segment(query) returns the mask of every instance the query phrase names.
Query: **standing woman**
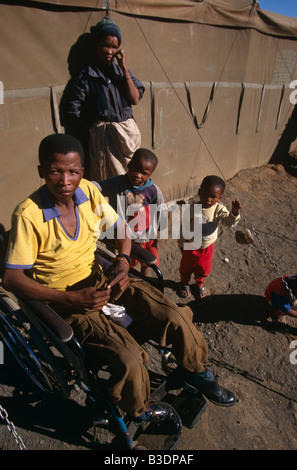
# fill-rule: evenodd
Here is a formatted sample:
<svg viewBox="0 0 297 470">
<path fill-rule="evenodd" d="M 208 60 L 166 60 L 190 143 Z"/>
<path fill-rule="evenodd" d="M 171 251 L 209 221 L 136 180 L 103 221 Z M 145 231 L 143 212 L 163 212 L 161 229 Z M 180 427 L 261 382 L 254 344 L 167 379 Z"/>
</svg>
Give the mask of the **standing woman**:
<svg viewBox="0 0 297 470">
<path fill-rule="evenodd" d="M 140 147 L 141 137 L 139 129 L 134 119 L 132 106 L 137 105 L 144 93 L 144 85 L 127 69 L 126 56 L 124 50 L 120 48 L 122 38 L 120 29 L 110 18 L 106 17 L 95 26 L 90 28 L 96 55 L 96 63 L 85 66 L 72 81 L 70 88 L 62 99 L 60 107 L 61 123 L 74 131 L 70 132 L 77 137 L 88 132 L 89 146 L 89 171 L 88 178 L 92 180 L 102 180 L 112 176 L 123 174 L 127 172 L 127 165 L 135 151 Z"/>
</svg>

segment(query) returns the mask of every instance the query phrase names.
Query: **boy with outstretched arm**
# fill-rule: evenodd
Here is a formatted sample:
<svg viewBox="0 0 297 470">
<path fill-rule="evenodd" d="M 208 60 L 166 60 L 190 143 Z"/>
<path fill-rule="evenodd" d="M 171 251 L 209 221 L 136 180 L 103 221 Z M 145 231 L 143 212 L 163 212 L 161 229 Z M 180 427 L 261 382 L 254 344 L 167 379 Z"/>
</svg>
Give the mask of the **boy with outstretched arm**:
<svg viewBox="0 0 297 470">
<path fill-rule="evenodd" d="M 218 227 L 220 223 L 229 227 L 233 227 L 240 221 L 240 210 L 241 206 L 238 199 L 232 201 L 232 208 L 231 212 L 220 202 L 223 196 L 225 188 L 225 183 L 223 179 L 214 175 L 210 175 L 204 178 L 198 191 L 199 199 L 198 204 L 202 204 L 202 241 L 201 246 L 190 250 L 184 249 L 184 243 L 187 242 L 183 238 L 179 240 L 179 246 L 182 252 L 182 256 L 179 269 L 181 281 L 178 291 L 178 295 L 183 298 L 189 297 L 191 293 L 189 282 L 192 275 L 194 272 L 195 284 L 193 287 L 193 293 L 196 299 L 205 297 L 206 293 L 204 285 L 205 278 L 211 273 L 214 249 L 214 244 L 218 236 Z M 191 229 L 193 231 L 194 216 L 192 211 L 190 223 Z"/>
</svg>

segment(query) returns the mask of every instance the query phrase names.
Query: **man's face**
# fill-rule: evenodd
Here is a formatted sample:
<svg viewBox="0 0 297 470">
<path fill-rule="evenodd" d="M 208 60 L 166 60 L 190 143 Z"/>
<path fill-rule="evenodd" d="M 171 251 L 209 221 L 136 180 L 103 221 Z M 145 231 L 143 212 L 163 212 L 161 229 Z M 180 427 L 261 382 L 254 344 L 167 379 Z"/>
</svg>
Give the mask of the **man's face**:
<svg viewBox="0 0 297 470">
<path fill-rule="evenodd" d="M 50 161 L 47 166 L 39 166 L 38 168 L 40 176 L 45 179 L 45 182 L 49 191 L 55 202 L 59 202 L 66 203 L 71 200 L 75 191 L 78 187 L 83 176 L 84 168 L 82 167 L 80 155 L 76 152 L 70 152 L 66 154 L 58 153 L 54 153 Z"/>
</svg>

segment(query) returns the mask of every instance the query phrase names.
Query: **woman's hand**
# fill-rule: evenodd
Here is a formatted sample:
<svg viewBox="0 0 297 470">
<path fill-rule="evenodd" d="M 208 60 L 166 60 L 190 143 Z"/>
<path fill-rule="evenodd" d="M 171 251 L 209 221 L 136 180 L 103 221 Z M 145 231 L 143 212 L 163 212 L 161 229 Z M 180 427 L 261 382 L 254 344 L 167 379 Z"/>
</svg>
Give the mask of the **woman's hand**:
<svg viewBox="0 0 297 470">
<path fill-rule="evenodd" d="M 123 49 L 118 49 L 118 50 L 115 55 L 116 58 L 120 67 L 122 68 L 123 72 L 127 72 L 127 78 L 129 73 L 128 72 L 126 64 L 126 57 L 125 53 Z"/>
<path fill-rule="evenodd" d="M 126 57 L 125 53 L 123 49 L 118 49 L 118 50 L 115 55 L 116 58 L 118 62 L 118 64 L 122 70 L 123 74 L 123 79 L 125 83 L 126 91 L 126 98 L 128 101 L 130 105 L 137 105 L 139 101 L 139 92 L 134 84 L 134 83 L 127 67 L 126 61 Z"/>
</svg>

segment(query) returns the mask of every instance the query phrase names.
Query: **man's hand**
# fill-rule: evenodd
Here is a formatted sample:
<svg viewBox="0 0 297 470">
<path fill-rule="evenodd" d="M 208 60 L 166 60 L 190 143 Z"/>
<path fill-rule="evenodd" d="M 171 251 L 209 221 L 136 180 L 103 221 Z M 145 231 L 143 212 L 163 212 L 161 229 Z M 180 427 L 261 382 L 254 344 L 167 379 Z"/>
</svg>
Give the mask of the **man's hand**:
<svg viewBox="0 0 297 470">
<path fill-rule="evenodd" d="M 109 281 L 107 287 L 111 289 L 113 286 L 117 285 L 120 291 L 124 291 L 128 286 L 130 281 L 128 275 L 128 267 L 126 262 L 122 260 L 116 260 L 115 264 L 109 272 Z"/>
<path fill-rule="evenodd" d="M 75 291 L 68 291 L 67 296 L 69 305 L 71 305 L 88 309 L 96 309 L 101 310 L 108 302 L 110 297 L 111 289 L 110 287 L 103 290 L 98 290 L 94 287 L 88 287 Z"/>
</svg>

